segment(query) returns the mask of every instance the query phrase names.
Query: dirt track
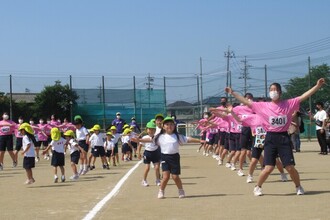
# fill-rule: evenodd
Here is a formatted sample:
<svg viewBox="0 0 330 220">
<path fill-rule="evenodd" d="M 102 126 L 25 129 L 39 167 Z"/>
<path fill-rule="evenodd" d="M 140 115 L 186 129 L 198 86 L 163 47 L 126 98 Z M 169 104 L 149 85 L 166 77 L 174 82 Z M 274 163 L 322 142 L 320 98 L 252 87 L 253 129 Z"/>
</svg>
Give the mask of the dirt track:
<svg viewBox="0 0 330 220">
<path fill-rule="evenodd" d="M 319 148 L 317 142 L 302 142 L 302 152 L 295 155 L 297 166 L 306 194 L 302 196 L 295 195 L 295 188 L 292 182 L 281 182 L 278 171 L 274 172 L 263 186 L 264 197 L 256 197 L 251 194 L 255 183 L 247 184 L 246 177 L 239 177 L 236 172 L 222 166 L 217 166 L 215 160 L 210 157 L 206 157 L 196 152 L 197 145 L 187 145 L 181 148 L 182 179 L 187 198 L 179 200 L 176 187 L 171 180 L 165 191 L 166 198 L 162 200 L 157 199 L 158 188 L 154 183 L 154 173 L 150 172 L 148 179 L 151 186 L 147 187 L 141 187 L 141 178 L 144 166 L 140 165 L 127 180 L 117 194 L 96 214 L 94 219 L 200 219 L 204 218 L 211 219 L 311 219 L 329 219 L 328 204 L 330 200 L 330 193 L 329 156 L 321 156 L 317 154 Z M 33 171 L 37 183 L 27 186 L 23 184 L 26 178 L 24 170 L 21 166 L 21 159 L 18 168 L 11 168 L 11 162 L 6 152 L 5 161 L 5 169 L 0 171 L 1 219 L 82 219 L 105 196 L 109 193 L 130 168 L 135 165 L 137 161 L 128 162 L 116 167 L 111 167 L 110 171 L 101 169 L 99 160 L 97 169 L 88 173 L 75 182 L 68 180 L 64 183 L 53 183 L 52 168 L 49 161 L 41 160 Z M 72 174 L 67 157 L 66 165 L 67 179 Z M 256 180 L 260 170 L 256 170 L 253 180 Z"/>
</svg>

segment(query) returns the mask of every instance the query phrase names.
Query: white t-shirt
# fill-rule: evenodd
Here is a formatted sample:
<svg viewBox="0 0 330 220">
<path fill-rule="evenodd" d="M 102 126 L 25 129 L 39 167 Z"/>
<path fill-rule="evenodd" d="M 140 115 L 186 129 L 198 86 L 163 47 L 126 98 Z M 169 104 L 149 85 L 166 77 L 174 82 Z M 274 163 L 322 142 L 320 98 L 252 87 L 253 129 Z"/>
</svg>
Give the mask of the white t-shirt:
<svg viewBox="0 0 330 220">
<path fill-rule="evenodd" d="M 124 144 L 129 142 L 130 138 L 130 136 L 128 135 L 123 135 L 121 139 L 122 143 Z"/>
<path fill-rule="evenodd" d="M 114 134 L 112 135 L 114 136 L 111 140 L 114 144 L 118 143 L 118 141 L 121 136 L 119 133 Z"/>
<path fill-rule="evenodd" d="M 166 134 L 161 134 L 158 139 L 158 143 L 161 149 L 161 153 L 166 154 L 174 154 L 179 153 L 179 145 L 188 142 L 188 138 L 186 136 L 180 135 L 179 136 L 180 140 L 180 144 L 177 138 L 176 134 L 170 134 L 172 135 Z"/>
<path fill-rule="evenodd" d="M 161 132 L 161 127 L 160 129 L 157 125 L 156 127 L 155 136 Z"/>
<path fill-rule="evenodd" d="M 318 111 L 314 116 L 314 119 L 317 120 L 321 121 L 323 123 L 326 118 L 326 111 L 324 110 L 320 110 L 322 111 Z M 317 125 L 316 126 L 316 130 L 319 130 L 323 128 Z"/>
<path fill-rule="evenodd" d="M 110 141 L 105 141 L 104 143 L 104 147 L 107 148 L 105 149 L 109 151 L 114 149 L 115 144 L 114 143 L 111 139 Z"/>
<path fill-rule="evenodd" d="M 76 129 L 76 137 L 77 141 L 86 140 L 86 136 L 89 134 L 88 130 L 84 127 L 79 128 L 81 129 Z"/>
<path fill-rule="evenodd" d="M 142 142 L 141 143 L 145 148 L 145 150 L 150 151 L 154 151 L 158 149 L 158 145 L 157 145 L 153 142 L 145 142 L 147 143 Z M 142 137 L 142 141 L 144 139 L 147 139 L 152 140 L 152 138 L 148 135 L 146 135 Z"/>
<path fill-rule="evenodd" d="M 31 140 L 30 139 L 27 135 L 24 135 L 22 141 L 22 145 L 23 145 L 22 147 L 24 151 L 26 150 L 29 144 L 30 144 L 30 148 L 29 149 L 24 155 L 26 157 L 35 157 L 35 147 L 33 141 Z"/>
<path fill-rule="evenodd" d="M 98 133 L 100 134 L 93 133 L 89 139 L 90 143 L 91 143 L 91 147 L 98 146 L 104 146 L 104 142 L 105 134 L 103 133 Z"/>
<path fill-rule="evenodd" d="M 61 137 L 58 141 L 52 140 L 50 144 L 52 146 L 52 150 L 53 150 L 59 153 L 64 153 L 65 145 L 66 141 L 65 139 Z"/>
<path fill-rule="evenodd" d="M 78 145 L 78 144 L 74 139 L 70 139 L 69 143 L 68 144 L 68 148 L 70 152 L 70 154 L 74 153 L 74 152 L 79 150 Z"/>
</svg>

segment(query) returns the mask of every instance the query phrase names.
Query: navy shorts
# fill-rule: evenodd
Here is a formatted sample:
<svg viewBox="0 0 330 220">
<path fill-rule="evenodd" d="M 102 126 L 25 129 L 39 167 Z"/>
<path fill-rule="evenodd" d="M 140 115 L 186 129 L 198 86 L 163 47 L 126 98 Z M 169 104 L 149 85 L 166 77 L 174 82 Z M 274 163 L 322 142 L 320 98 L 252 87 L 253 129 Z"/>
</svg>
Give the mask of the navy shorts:
<svg viewBox="0 0 330 220">
<path fill-rule="evenodd" d="M 218 131 L 214 136 L 214 144 L 216 144 L 216 146 L 219 142 L 220 138 L 220 134 Z"/>
<path fill-rule="evenodd" d="M 252 150 L 252 156 L 251 154 L 252 158 L 258 159 L 256 160 L 259 160 L 262 154 L 263 150 L 263 148 L 259 148 L 253 147 Z"/>
<path fill-rule="evenodd" d="M 87 145 L 86 140 L 80 140 L 78 143 L 78 145 L 82 148 L 83 148 L 86 153 L 88 152 L 89 148 L 88 143 Z"/>
<path fill-rule="evenodd" d="M 114 152 L 114 155 L 118 154 L 119 150 L 118 152 L 118 143 L 116 143 L 114 149 L 113 148 Z"/>
<path fill-rule="evenodd" d="M 126 143 L 122 145 L 122 153 L 125 154 L 128 152 L 132 152 L 132 150 L 130 146 Z"/>
<path fill-rule="evenodd" d="M 17 137 L 16 140 L 15 150 L 18 151 L 20 151 L 22 147 L 22 139 L 24 138 Z"/>
<path fill-rule="evenodd" d="M 131 140 L 131 144 L 135 150 L 136 148 L 137 150 L 137 145 L 139 145 L 135 142 L 132 142 Z"/>
<path fill-rule="evenodd" d="M 47 148 L 48 144 L 48 141 L 37 141 L 37 143 L 35 147 L 41 147 L 41 145 L 46 146 Z"/>
<path fill-rule="evenodd" d="M 70 157 L 71 159 L 71 163 L 78 164 L 80 157 L 80 152 L 78 151 L 73 151 L 75 152 L 71 153 Z"/>
<path fill-rule="evenodd" d="M 220 132 L 219 133 L 219 141 L 221 146 L 224 146 L 225 144 L 225 142 L 226 132 L 222 131 Z"/>
<path fill-rule="evenodd" d="M 215 134 L 209 134 L 209 136 L 206 143 L 210 145 L 213 145 L 215 142 Z"/>
<path fill-rule="evenodd" d="M 282 132 L 278 133 L 274 132 L 267 132 L 266 139 L 265 137 L 264 154 L 264 165 L 276 166 L 276 159 L 278 155 L 281 160 L 284 167 L 288 166 L 289 165 L 295 165 L 295 163 L 293 153 L 290 142 L 290 138 L 287 132 Z"/>
<path fill-rule="evenodd" d="M 104 157 L 105 155 L 105 150 L 103 146 L 94 146 L 94 148 L 93 153 L 92 153 L 94 157 Z"/>
<path fill-rule="evenodd" d="M 106 158 L 107 157 L 111 157 L 112 151 L 113 150 L 107 150 L 105 153 Z"/>
<path fill-rule="evenodd" d="M 26 169 L 30 169 L 35 167 L 35 157 L 27 157 L 25 156 L 23 160 L 23 168 Z"/>
<path fill-rule="evenodd" d="M 252 146 L 252 135 L 251 128 L 249 127 L 242 127 L 242 130 L 240 140 L 240 145 L 242 149 L 251 150 Z"/>
<path fill-rule="evenodd" d="M 177 154 L 161 154 L 161 159 L 162 171 L 167 171 L 171 173 L 172 174 L 176 175 L 180 175 L 181 174 L 180 157 L 179 153 L 175 153 Z"/>
<path fill-rule="evenodd" d="M 229 150 L 229 143 L 230 145 L 229 141 L 230 133 L 225 132 L 224 143 L 224 148 L 227 150 Z"/>
<path fill-rule="evenodd" d="M 239 151 L 241 150 L 240 143 L 240 133 L 230 133 L 229 142 L 230 142 L 229 145 L 229 150 L 232 151 Z"/>
<path fill-rule="evenodd" d="M 64 166 L 65 164 L 65 162 L 64 153 L 60 153 L 55 151 L 53 151 L 53 153 L 51 161 L 51 165 L 55 167 L 60 166 Z"/>
<path fill-rule="evenodd" d="M 153 151 L 149 151 L 145 150 L 143 156 L 143 160 L 144 164 L 150 164 L 151 162 L 154 163 L 159 163 L 161 160 L 161 153 L 159 147 L 157 150 Z"/>
<path fill-rule="evenodd" d="M 206 131 L 203 131 L 201 138 L 201 140 L 205 141 L 206 137 Z"/>
<path fill-rule="evenodd" d="M 0 137 L 0 151 L 6 151 L 7 148 L 7 151 L 13 151 L 13 135 L 3 135 L 1 136 Z"/>
</svg>

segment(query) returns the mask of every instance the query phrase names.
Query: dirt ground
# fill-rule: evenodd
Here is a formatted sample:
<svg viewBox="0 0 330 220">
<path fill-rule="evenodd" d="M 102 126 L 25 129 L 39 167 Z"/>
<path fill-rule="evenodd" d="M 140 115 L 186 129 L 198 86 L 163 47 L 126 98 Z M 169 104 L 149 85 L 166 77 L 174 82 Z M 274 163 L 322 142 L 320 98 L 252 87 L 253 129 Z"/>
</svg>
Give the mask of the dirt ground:
<svg viewBox="0 0 330 220">
<path fill-rule="evenodd" d="M 94 219 L 237 219 L 310 219 L 314 220 L 323 219 L 330 219 L 328 204 L 330 200 L 330 193 L 329 156 L 318 155 L 319 148 L 317 142 L 302 142 L 302 152 L 294 154 L 303 187 L 307 193 L 302 196 L 296 196 L 293 181 L 281 182 L 279 173 L 276 169 L 263 186 L 264 196 L 255 197 L 252 192 L 260 170 L 256 170 L 254 176 L 254 183 L 246 184 L 246 176 L 239 177 L 236 172 L 222 166 L 218 166 L 216 160 L 196 152 L 198 145 L 186 145 L 181 148 L 182 181 L 186 192 L 186 198 L 179 200 L 177 189 L 174 182 L 170 180 L 165 192 L 166 199 L 157 199 L 158 188 L 155 184 L 154 172 L 150 171 L 148 178 L 150 187 L 142 187 L 141 182 L 144 165 L 142 164 L 134 171 L 113 198 L 106 202 L 100 211 L 96 213 Z M 21 167 L 22 161 L 20 157 L 18 168 L 11 168 L 12 162 L 7 152 L 5 158 L 4 170 L 0 172 L 0 219 L 83 219 L 97 203 L 110 193 L 118 182 L 138 161 L 122 162 L 119 166 L 106 170 L 102 169 L 99 161 L 97 161 L 97 168 L 83 176 L 77 181 L 70 181 L 69 178 L 72 174 L 67 154 L 66 167 L 66 175 L 67 181 L 63 183 L 53 183 L 53 170 L 48 161 L 42 159 L 33 170 L 36 181 L 33 185 L 23 185 L 26 179 L 25 170 Z M 243 172 L 247 173 L 247 166 Z"/>
</svg>

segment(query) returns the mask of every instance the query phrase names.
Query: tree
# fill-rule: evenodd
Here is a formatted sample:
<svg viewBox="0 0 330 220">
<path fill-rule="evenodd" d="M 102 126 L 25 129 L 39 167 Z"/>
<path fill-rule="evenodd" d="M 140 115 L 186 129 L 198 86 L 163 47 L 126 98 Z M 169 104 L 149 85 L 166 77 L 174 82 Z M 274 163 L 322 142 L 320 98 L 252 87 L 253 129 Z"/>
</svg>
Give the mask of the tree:
<svg viewBox="0 0 330 220">
<path fill-rule="evenodd" d="M 2 113 L 6 112 L 9 113 L 10 109 L 10 101 L 8 97 L 6 96 L 5 95 L 3 92 L 0 92 L 0 115 L 1 113 L 0 117 L 2 114 Z"/>
<path fill-rule="evenodd" d="M 55 114 L 59 118 L 63 119 L 64 118 L 70 118 L 71 113 L 70 111 L 72 106 L 76 104 L 76 100 L 78 99 L 78 95 L 70 89 L 69 85 L 61 85 L 61 81 L 55 81 L 55 85 L 51 86 L 45 86 L 44 90 L 36 96 L 34 108 L 35 108 L 35 116 L 45 118 L 50 117 L 51 114 Z"/>
<path fill-rule="evenodd" d="M 283 87 L 287 90 L 283 94 L 283 98 L 290 98 L 298 96 L 302 94 L 309 89 L 309 74 L 306 74 L 303 78 L 299 78 L 297 77 L 289 80 L 288 84 Z M 327 84 L 329 84 L 330 82 L 330 68 L 327 64 L 323 64 L 323 65 L 312 67 L 310 71 L 311 71 L 311 86 L 313 87 L 316 83 L 319 78 L 325 78 Z M 315 106 L 316 101 L 321 101 L 325 103 L 326 106 L 329 106 L 330 91 L 330 87 L 326 85 L 324 87 L 320 89 L 317 93 L 312 96 L 312 106 Z M 301 104 L 301 108 L 305 109 L 309 108 L 308 100 L 302 103 Z"/>
</svg>

